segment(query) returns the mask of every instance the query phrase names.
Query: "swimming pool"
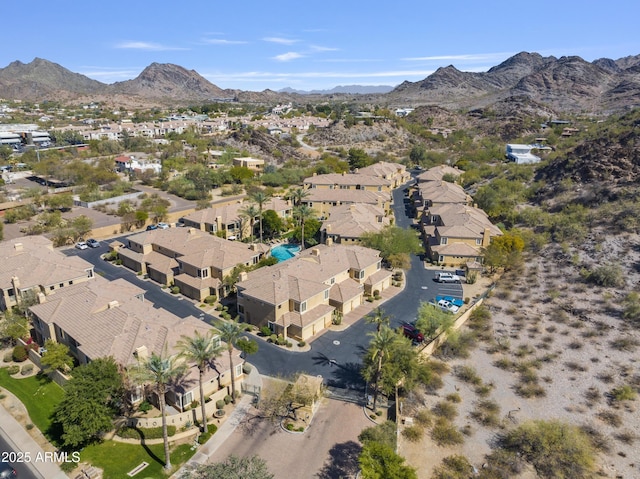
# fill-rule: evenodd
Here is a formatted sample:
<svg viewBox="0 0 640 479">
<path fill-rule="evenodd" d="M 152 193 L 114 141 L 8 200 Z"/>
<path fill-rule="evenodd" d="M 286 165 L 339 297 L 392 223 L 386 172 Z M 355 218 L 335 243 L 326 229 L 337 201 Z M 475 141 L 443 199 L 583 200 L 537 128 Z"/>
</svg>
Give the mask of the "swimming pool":
<svg viewBox="0 0 640 479">
<path fill-rule="evenodd" d="M 296 253 L 300 251 L 300 246 L 291 244 L 284 244 L 275 247 L 271 249 L 271 255 L 276 258 L 280 262 L 285 261 L 294 257 Z"/>
</svg>

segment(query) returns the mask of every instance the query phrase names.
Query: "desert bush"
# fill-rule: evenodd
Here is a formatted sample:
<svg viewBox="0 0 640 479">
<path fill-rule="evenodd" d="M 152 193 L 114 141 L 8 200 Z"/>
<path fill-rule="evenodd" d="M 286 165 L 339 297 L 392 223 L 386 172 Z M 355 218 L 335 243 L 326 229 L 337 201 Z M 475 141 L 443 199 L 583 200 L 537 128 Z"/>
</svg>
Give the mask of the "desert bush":
<svg viewBox="0 0 640 479">
<path fill-rule="evenodd" d="M 7 368 L 7 372 L 9 375 L 13 375 L 17 374 L 20 370 L 20 366 L 16 365 L 12 365 L 8 367 Z"/>
<path fill-rule="evenodd" d="M 500 423 L 499 412 L 500 414 L 500 407 L 497 402 L 490 400 L 481 400 L 476 403 L 475 408 L 470 414 L 472 418 L 482 425 L 492 427 L 498 426 Z"/>
<path fill-rule="evenodd" d="M 484 397 L 488 396 L 495 387 L 496 386 L 492 383 L 487 383 L 477 386 L 474 390 L 476 394 L 482 397 Z"/>
<path fill-rule="evenodd" d="M 590 477 L 596 466 L 596 453 L 592 443 L 587 435 L 578 427 L 554 420 L 550 421 L 537 420 L 527 422 L 500 437 L 498 443 L 501 448 L 520 455 L 533 466 L 540 477 L 547 478 L 580 479 Z"/>
<path fill-rule="evenodd" d="M 634 338 L 628 337 L 620 337 L 613 340 L 609 343 L 612 348 L 619 351 L 634 352 L 637 348 L 640 343 Z"/>
<path fill-rule="evenodd" d="M 462 400 L 460 394 L 456 393 L 450 393 L 444 398 L 448 401 L 454 403 L 460 403 Z"/>
<path fill-rule="evenodd" d="M 631 445 L 637 440 L 638 436 L 633 432 L 629 430 L 626 430 L 621 432 L 614 435 L 615 438 L 619 441 L 625 444 L 630 445 Z"/>
<path fill-rule="evenodd" d="M 244 374 L 250 374 L 252 370 L 252 366 L 249 364 L 245 363 L 244 365 L 243 363 L 242 369 Z"/>
<path fill-rule="evenodd" d="M 604 434 L 598 429 L 594 426 L 590 424 L 585 424 L 580 426 L 580 430 L 588 437 L 591 443 L 595 449 L 604 453 L 610 452 L 610 442 L 608 436 Z"/>
<path fill-rule="evenodd" d="M 467 479 L 473 476 L 475 470 L 466 457 L 458 455 L 452 455 L 454 456 L 449 456 L 443 459 L 442 464 L 435 468 L 431 476 L 434 479 Z"/>
<path fill-rule="evenodd" d="M 613 427 L 620 427 L 622 424 L 622 419 L 620 415 L 612 411 L 601 411 L 596 415 L 600 420 Z"/>
<path fill-rule="evenodd" d="M 396 424 L 392 421 L 386 421 L 384 423 L 366 428 L 359 434 L 358 439 L 363 445 L 369 442 L 374 442 L 381 443 L 390 447 L 395 450 L 397 441 Z"/>
<path fill-rule="evenodd" d="M 594 387 L 590 387 L 584 394 L 585 397 L 590 404 L 598 402 L 602 399 L 602 394 L 599 389 Z"/>
<path fill-rule="evenodd" d="M 464 437 L 462 433 L 458 431 L 453 423 L 445 418 L 441 417 L 436 420 L 436 422 L 431 432 L 431 437 L 438 446 L 445 446 L 461 444 L 464 442 Z"/>
<path fill-rule="evenodd" d="M 220 399 L 216 401 L 216 408 L 219 409 L 224 409 L 224 407 L 226 404 L 224 400 Z"/>
<path fill-rule="evenodd" d="M 23 365 L 20 372 L 22 373 L 20 374 L 25 376 L 31 374 L 34 368 L 34 365 L 32 364 L 26 364 L 24 365 Z"/>
<path fill-rule="evenodd" d="M 457 409 L 455 405 L 447 401 L 441 401 L 436 403 L 432 409 L 433 414 L 439 417 L 445 418 L 449 420 L 453 420 L 457 415 Z"/>
<path fill-rule="evenodd" d="M 418 425 L 425 427 L 430 427 L 433 421 L 433 415 L 428 409 L 422 409 L 415 414 L 414 418 Z"/>
<path fill-rule="evenodd" d="M 3 362 L 7 363 L 13 361 L 13 355 L 11 351 L 7 351 L 3 356 Z"/>
<path fill-rule="evenodd" d="M 21 362 L 25 361 L 28 357 L 28 354 L 26 349 L 23 345 L 19 344 L 14 347 L 12 351 L 12 357 L 13 361 L 17 362 Z"/>
<path fill-rule="evenodd" d="M 526 383 L 520 382 L 515 385 L 514 389 L 517 394 L 522 397 L 527 398 L 542 397 L 546 396 L 546 390 L 540 385 L 536 383 Z"/>
<path fill-rule="evenodd" d="M 610 394 L 615 401 L 634 400 L 636 399 L 637 394 L 635 390 L 632 386 L 626 384 L 612 390 Z"/>
<path fill-rule="evenodd" d="M 402 432 L 403 437 L 410 442 L 414 443 L 419 442 L 422 438 L 424 434 L 424 429 L 417 425 L 413 425 L 415 426 L 410 426 L 403 429 Z"/>
<path fill-rule="evenodd" d="M 225 404 L 229 404 L 232 402 L 232 398 L 231 395 L 226 395 L 224 398 L 224 399 Z"/>
<path fill-rule="evenodd" d="M 454 367 L 454 375 L 458 378 L 463 381 L 474 385 L 478 385 L 482 383 L 482 379 L 477 373 L 475 369 L 471 366 L 462 365 Z"/>
<path fill-rule="evenodd" d="M 574 361 L 568 361 L 563 364 L 571 371 L 573 371 L 584 372 L 588 370 L 588 368 L 587 367 L 578 363 Z"/>
</svg>

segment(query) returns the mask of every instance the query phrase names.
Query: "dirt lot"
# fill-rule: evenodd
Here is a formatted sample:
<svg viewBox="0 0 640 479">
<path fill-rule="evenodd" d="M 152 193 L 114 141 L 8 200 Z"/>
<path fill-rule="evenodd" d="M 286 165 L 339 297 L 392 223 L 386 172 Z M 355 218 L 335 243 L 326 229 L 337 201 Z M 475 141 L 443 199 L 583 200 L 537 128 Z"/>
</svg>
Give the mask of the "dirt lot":
<svg viewBox="0 0 640 479">
<path fill-rule="evenodd" d="M 546 251 L 544 256 L 531 262 L 518 274 L 506 274 L 486 303 L 491 313 L 491 329 L 467 358 L 446 361 L 451 370 L 444 378 L 444 386 L 434 394 L 421 394 L 406 402 L 405 415 L 411 416 L 421 409 L 430 409 L 450 394 L 457 394 L 462 401 L 454 405 L 458 413 L 453 423 L 464 433 L 464 443 L 460 446 L 440 447 L 433 442 L 429 428 L 419 442 L 410 442 L 401 436 L 399 448 L 410 464 L 418 468 L 420 478 L 428 478 L 443 458 L 452 454 L 463 454 L 477 469 L 481 467 L 496 435 L 529 419 L 559 419 L 572 424 L 591 427 L 603 443 L 599 458 L 600 477 L 632 479 L 640 477 L 640 458 L 638 451 L 640 425 L 639 400 L 616 401 L 611 394 L 614 388 L 629 384 L 638 392 L 640 384 L 637 349 L 640 344 L 640 333 L 622 318 L 622 301 L 628 292 L 637 290 L 639 276 L 635 268 L 623 269 L 627 285 L 620 288 L 604 288 L 586 283 L 579 275 L 579 269 L 589 262 L 600 264 L 612 263 L 633 266 L 639 265 L 638 237 L 632 236 L 623 240 L 605 241 L 595 248 L 586 245 L 582 251 L 564 251 L 559 247 Z M 499 407 L 485 426 L 478 419 L 481 401 L 490 401 Z M 466 366 L 482 380 L 479 384 L 460 379 L 458 366 Z M 537 477 L 530 469 L 519 477 Z"/>
</svg>

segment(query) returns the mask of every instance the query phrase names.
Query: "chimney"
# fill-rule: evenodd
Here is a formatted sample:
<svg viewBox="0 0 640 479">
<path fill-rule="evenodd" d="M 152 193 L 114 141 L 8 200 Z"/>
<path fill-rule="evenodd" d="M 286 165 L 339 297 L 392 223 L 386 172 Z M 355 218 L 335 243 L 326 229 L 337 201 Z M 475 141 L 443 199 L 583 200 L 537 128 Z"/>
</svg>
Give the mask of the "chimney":
<svg viewBox="0 0 640 479">
<path fill-rule="evenodd" d="M 20 289 L 20 281 L 18 277 L 17 276 L 13 276 L 11 280 L 12 285 L 14 290 L 14 294 L 18 295 L 18 293 Z"/>
<path fill-rule="evenodd" d="M 191 227 L 189 228 L 188 229 L 188 234 L 191 235 L 195 235 L 195 230 L 196 232 L 195 228 Z"/>
<path fill-rule="evenodd" d="M 311 251 L 311 255 L 314 256 L 319 257 L 320 255 L 320 250 L 317 248 L 313 248 Z"/>
<path fill-rule="evenodd" d="M 248 275 L 247 272 L 243 271 L 239 273 L 238 282 L 246 281 L 248 279 Z"/>
<path fill-rule="evenodd" d="M 40 292 L 38 292 L 37 295 L 37 300 L 38 304 L 42 304 L 46 302 L 46 297 L 44 293 Z"/>
<path fill-rule="evenodd" d="M 14 244 L 14 250 L 18 252 L 22 252 L 23 250 L 23 244 L 20 242 Z"/>
<path fill-rule="evenodd" d="M 328 246 L 332 246 L 333 242 L 333 238 L 331 237 L 327 237 L 325 243 Z"/>
<path fill-rule="evenodd" d="M 138 360 L 145 361 L 148 357 L 148 351 L 147 347 L 143 345 L 135 349 L 134 354 Z"/>
<path fill-rule="evenodd" d="M 108 309 L 112 309 L 117 307 L 119 306 L 119 302 L 116 300 L 112 300 L 114 301 L 109 301 L 108 306 L 107 304 Z"/>
<path fill-rule="evenodd" d="M 485 247 L 489 246 L 490 242 L 490 230 L 489 228 L 485 228 L 483 234 L 482 242 L 482 246 Z"/>
</svg>

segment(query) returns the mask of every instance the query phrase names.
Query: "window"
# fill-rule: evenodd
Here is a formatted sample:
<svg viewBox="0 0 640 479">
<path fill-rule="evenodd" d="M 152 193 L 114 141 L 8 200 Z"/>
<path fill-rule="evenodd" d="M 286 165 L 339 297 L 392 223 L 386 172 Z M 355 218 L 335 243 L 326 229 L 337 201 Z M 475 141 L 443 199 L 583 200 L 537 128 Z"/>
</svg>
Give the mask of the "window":
<svg viewBox="0 0 640 479">
<path fill-rule="evenodd" d="M 200 269 L 202 270 L 198 270 L 198 276 L 202 278 L 208 278 L 209 276 L 209 270 L 207 269 Z"/>
<path fill-rule="evenodd" d="M 329 297 L 329 291 L 328 289 L 324 291 L 324 298 L 326 301 Z"/>
<path fill-rule="evenodd" d="M 238 305 L 238 311 L 240 314 L 244 314 L 245 310 L 243 305 L 239 304 Z"/>
<path fill-rule="evenodd" d="M 448 241 L 448 238 L 446 237 L 441 237 L 440 242 L 441 245 L 446 245 Z"/>
<path fill-rule="evenodd" d="M 307 307 L 307 306 L 306 302 L 302 302 L 300 305 L 300 312 L 303 313 L 306 311 Z"/>
<path fill-rule="evenodd" d="M 94 269 L 90 269 L 86 270 L 87 272 L 87 276 L 88 278 L 92 278 L 94 277 L 93 270 Z"/>
<path fill-rule="evenodd" d="M 335 284 L 335 277 L 333 277 L 330 279 L 330 283 L 331 285 Z"/>
<path fill-rule="evenodd" d="M 237 377 L 243 375 L 242 364 L 237 364 L 235 367 L 236 371 L 235 372 L 235 376 Z"/>
<path fill-rule="evenodd" d="M 64 283 L 60 283 L 59 286 L 60 288 L 64 287 Z"/>
<path fill-rule="evenodd" d="M 476 245 L 480 246 L 482 243 L 482 239 L 478 238 L 476 238 Z"/>
<path fill-rule="evenodd" d="M 382 269 L 381 268 L 381 261 L 378 261 L 376 268 L 378 270 Z"/>
<path fill-rule="evenodd" d="M 193 393 L 191 392 L 187 392 L 183 397 L 183 408 L 186 407 L 192 403 L 193 399 Z"/>
</svg>

